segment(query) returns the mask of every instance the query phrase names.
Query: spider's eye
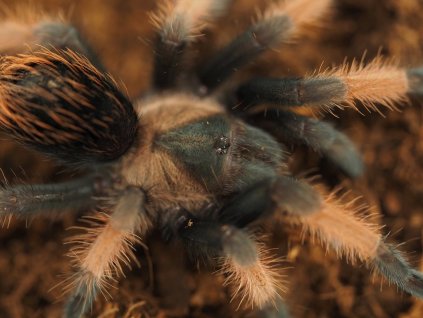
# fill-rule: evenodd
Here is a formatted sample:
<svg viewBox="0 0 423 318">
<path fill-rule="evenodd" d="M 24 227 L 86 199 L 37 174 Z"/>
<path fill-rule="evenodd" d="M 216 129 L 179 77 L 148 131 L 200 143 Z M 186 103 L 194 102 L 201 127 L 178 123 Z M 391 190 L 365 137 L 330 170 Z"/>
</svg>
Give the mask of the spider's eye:
<svg viewBox="0 0 423 318">
<path fill-rule="evenodd" d="M 229 153 L 228 152 L 228 150 L 230 146 L 230 140 L 228 137 L 221 135 L 223 136 L 218 137 L 215 142 L 214 145 L 214 147 L 216 151 L 216 153 L 221 155 Z"/>
<path fill-rule="evenodd" d="M 0 105 L 0 124 L 4 130 L 21 142 L 68 163 L 76 164 L 96 162 L 106 162 L 119 158 L 132 144 L 136 136 L 138 119 L 129 100 L 121 93 L 111 78 L 103 74 L 93 67 L 88 60 L 70 51 L 58 52 L 43 51 L 34 55 L 21 55 L 17 57 L 2 58 L 0 70 L 0 92 L 2 99 Z"/>
</svg>

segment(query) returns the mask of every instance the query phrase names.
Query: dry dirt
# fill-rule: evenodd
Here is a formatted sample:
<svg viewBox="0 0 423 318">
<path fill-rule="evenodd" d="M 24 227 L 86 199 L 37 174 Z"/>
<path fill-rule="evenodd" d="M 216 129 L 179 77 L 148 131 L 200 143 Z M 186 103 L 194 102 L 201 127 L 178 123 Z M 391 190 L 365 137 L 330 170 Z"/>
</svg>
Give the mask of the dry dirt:
<svg viewBox="0 0 423 318">
<path fill-rule="evenodd" d="M 400 248 L 406 252 L 411 262 L 422 269 L 423 207 L 423 119 L 422 100 L 416 99 L 409 105 L 403 105 L 398 112 L 384 112 L 384 116 L 374 113 L 363 116 L 352 111 L 338 112 L 339 118 L 328 118 L 351 137 L 363 154 L 367 169 L 364 176 L 354 181 L 347 180 L 319 161 L 312 154 L 301 149 L 292 164 L 297 172 L 317 165 L 325 183 L 332 187 L 342 183 L 374 207 L 374 221 L 387 225 L 383 230 L 392 242 L 406 242 Z M 335 9 L 320 28 L 312 30 L 294 44 L 283 46 L 279 51 L 266 54 L 246 71 L 270 75 L 300 75 L 315 70 L 323 63 L 327 66 L 341 64 L 345 59 L 360 58 L 367 50 L 366 61 L 380 52 L 387 57 L 396 57 L 405 68 L 423 63 L 423 3 L 419 0 L 335 0 Z M 353 266 L 307 241 L 303 245 L 296 230 L 275 227 L 272 241 L 288 259 L 286 263 L 290 289 L 285 298 L 293 317 L 370 317 L 385 318 L 390 317 L 413 318 L 423 317 L 423 302 L 397 291 L 394 287 L 372 276 L 365 266 Z M 114 299 L 108 302 L 102 299 L 95 303 L 93 317 L 247 317 L 247 312 L 234 310 L 236 306 L 229 304 L 227 291 L 221 287 L 222 279 L 210 274 L 213 269 L 202 268 L 198 271 L 195 265 L 187 261 L 178 244 L 163 242 L 158 235 L 154 234 L 145 241 L 151 247 L 148 254 L 142 248 L 137 252 L 142 268 L 133 268 L 111 293 Z M 70 269 L 64 240 L 67 235 L 66 229 L 75 224 L 77 217 L 70 215 L 54 221 L 41 218 L 28 222 L 14 219 L 8 228 L 0 229 L 0 317 L 60 317 L 61 307 L 60 288 L 52 289 Z M 82 30 L 102 59 L 110 72 L 127 86 L 130 95 L 134 96 L 148 87 L 151 70 L 153 30 L 148 21 L 147 12 L 156 7 L 155 0 L 91 0 L 87 1 L 53 0 L 39 0 L 36 5 L 53 14 L 61 10 Z M 66 178 L 61 169 L 49 161 L 1 138 L 0 165 L 10 182 L 47 182 Z M 268 1 L 236 0 L 228 16 L 222 19 L 208 35 L 212 46 L 199 44 L 197 60 L 206 59 L 211 50 L 226 42 L 250 22 L 257 2 L 263 8 Z M 22 3 L 22 8 L 28 7 L 28 1 L 2 1 L 7 7 Z M 152 259 L 153 267 L 149 267 L 148 259 Z"/>
</svg>

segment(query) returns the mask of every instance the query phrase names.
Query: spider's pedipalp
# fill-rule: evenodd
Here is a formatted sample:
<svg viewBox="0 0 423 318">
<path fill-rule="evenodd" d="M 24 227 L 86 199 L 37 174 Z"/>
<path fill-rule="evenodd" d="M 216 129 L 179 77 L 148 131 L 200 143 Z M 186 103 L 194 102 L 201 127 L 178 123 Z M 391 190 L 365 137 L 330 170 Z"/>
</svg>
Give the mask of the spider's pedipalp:
<svg viewBox="0 0 423 318">
<path fill-rule="evenodd" d="M 242 230 L 229 225 L 223 225 L 210 221 L 204 221 L 187 217 L 180 223 L 178 232 L 179 236 L 192 247 L 200 251 L 205 249 L 208 256 L 217 256 L 221 261 L 221 268 L 220 272 L 226 276 L 225 285 L 230 285 L 232 290 L 232 300 L 239 299 L 239 307 L 243 304 L 248 306 L 262 308 L 267 305 L 274 303 L 280 296 L 283 291 L 283 285 L 282 276 L 279 269 L 279 260 L 275 258 L 267 252 L 262 244 L 257 244 L 247 233 Z"/>
<path fill-rule="evenodd" d="M 108 177 L 97 175 L 92 175 L 67 182 L 52 184 L 24 185 L 12 186 L 6 185 L 0 188 L 0 216 L 14 215 L 25 218 L 47 213 L 60 213 L 64 211 L 94 208 L 101 200 L 97 198 L 102 196 L 109 191 L 105 187 L 111 187 Z"/>
<path fill-rule="evenodd" d="M 270 48 L 276 47 L 296 34 L 301 27 L 308 22 L 313 22 L 325 13 L 330 6 L 331 0 L 318 1 L 302 0 L 291 0 L 277 6 L 277 10 L 272 7 L 254 24 L 248 30 L 241 34 L 230 43 L 218 52 L 216 56 L 209 61 L 201 70 L 199 75 L 201 83 L 210 90 L 214 89 L 237 70 L 256 58 L 262 53 Z"/>
<path fill-rule="evenodd" d="M 161 3 L 158 13 L 151 15 L 152 20 L 158 31 L 158 36 L 155 46 L 155 62 L 153 78 L 154 86 L 160 89 L 165 89 L 174 85 L 181 68 L 186 47 L 197 37 L 210 21 L 224 12 L 230 0 L 186 0 L 168 1 L 168 0 Z"/>
<path fill-rule="evenodd" d="M 101 73 L 85 58 L 71 51 L 55 52 L 44 50 L 30 55 L 20 55 L 16 57 L 5 57 L 0 60 L 0 128 L 18 141 L 69 164 L 77 165 L 110 162 L 119 158 L 131 147 L 136 138 L 138 130 L 138 118 L 130 102 L 110 77 Z"/>
<path fill-rule="evenodd" d="M 257 121 L 261 123 L 266 127 L 275 135 L 281 138 L 286 144 L 301 145 L 306 145 L 327 159 L 338 167 L 350 177 L 354 178 L 359 176 L 363 173 L 364 165 L 361 156 L 352 141 L 343 133 L 336 129 L 329 123 L 313 118 L 296 114 L 292 112 L 271 109 L 266 111 L 265 116 L 258 114 L 254 117 Z"/>
<path fill-rule="evenodd" d="M 65 317 L 78 317 L 91 308 L 92 303 L 100 291 L 107 297 L 108 293 L 105 288 L 113 282 L 114 277 L 123 274 L 122 263 L 130 268 L 130 262 L 135 259 L 133 252 L 133 245 L 139 241 L 137 232 L 144 236 L 148 228 L 149 220 L 144 210 L 144 193 L 138 188 L 128 188 L 120 194 L 113 212 L 110 216 L 99 214 L 87 222 L 96 228 L 86 228 L 87 233 L 76 236 L 71 240 L 77 245 L 71 249 L 70 255 L 74 260 L 74 264 L 77 272 L 65 281 L 65 291 L 73 292 L 67 302 Z"/>
</svg>

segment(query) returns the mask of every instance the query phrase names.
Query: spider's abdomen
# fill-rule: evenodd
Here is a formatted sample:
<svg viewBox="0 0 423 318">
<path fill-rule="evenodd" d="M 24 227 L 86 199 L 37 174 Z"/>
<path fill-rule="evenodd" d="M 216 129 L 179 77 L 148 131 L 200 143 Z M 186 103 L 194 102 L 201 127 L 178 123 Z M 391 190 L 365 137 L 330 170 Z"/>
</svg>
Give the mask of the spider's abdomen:
<svg viewBox="0 0 423 318">
<path fill-rule="evenodd" d="M 128 150 L 136 138 L 138 127 L 138 119 L 130 101 L 119 90 L 111 78 L 95 69 L 88 60 L 70 51 L 43 51 L 37 54 L 3 58 L 0 70 L 0 94 L 2 98 L 0 105 L 0 126 L 17 140 L 40 151 L 51 155 L 67 163 L 75 164 L 92 163 L 103 163 L 116 160 Z"/>
</svg>

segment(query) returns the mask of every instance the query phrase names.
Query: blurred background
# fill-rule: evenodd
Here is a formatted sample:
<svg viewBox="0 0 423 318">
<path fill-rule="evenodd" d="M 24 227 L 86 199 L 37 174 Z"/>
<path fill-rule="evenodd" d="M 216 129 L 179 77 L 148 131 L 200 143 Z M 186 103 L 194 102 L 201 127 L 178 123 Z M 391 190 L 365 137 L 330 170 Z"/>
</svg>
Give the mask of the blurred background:
<svg viewBox="0 0 423 318">
<path fill-rule="evenodd" d="M 423 269 L 422 255 L 423 221 L 423 100 L 416 99 L 396 112 L 371 113 L 364 116 L 350 111 L 337 112 L 339 118 L 331 117 L 327 118 L 352 138 L 362 153 L 367 167 L 365 175 L 357 180 L 347 180 L 307 150 L 297 148 L 291 162 L 294 171 L 300 171 L 318 167 L 323 181 L 331 188 L 341 183 L 373 207 L 373 221 L 386 225 L 383 230 L 392 242 L 404 243 L 400 248 L 405 252 L 412 264 Z M 295 76 L 313 72 L 323 64 L 325 67 L 342 64 L 345 60 L 359 59 L 367 52 L 364 60 L 369 61 L 380 52 L 384 56 L 396 58 L 403 67 L 423 65 L 423 2 L 419 0 L 334 0 L 334 9 L 319 28 L 313 28 L 296 42 L 264 55 L 239 75 L 257 74 L 270 76 L 283 75 Z M 272 244 L 279 248 L 278 253 L 285 256 L 290 288 L 285 298 L 293 317 L 390 317 L 413 318 L 423 317 L 423 302 L 403 294 L 370 272 L 365 266 L 349 264 L 308 241 L 302 244 L 298 229 L 273 228 Z M 202 267 L 198 270 L 195 264 L 186 260 L 177 243 L 164 243 L 156 233 L 145 241 L 150 248 L 149 253 L 140 248 L 137 252 L 142 267 L 134 267 L 111 292 L 113 299 L 96 301 L 92 317 L 248 317 L 248 311 L 235 311 L 236 305 L 229 304 L 227 291 L 221 286 L 222 279 L 209 273 L 214 270 Z M 41 218 L 31 221 L 13 220 L 7 228 L 0 229 L 0 317 L 59 317 L 63 304 L 60 297 L 60 287 L 53 289 L 71 269 L 64 240 L 68 234 L 65 230 L 76 223 L 78 216 L 70 215 L 54 221 Z M 91 0 L 87 1 L 53 0 L 24 1 L 18 0 L 2 0 L 0 6 L 4 8 L 37 8 L 53 15 L 63 13 L 76 25 L 92 45 L 112 75 L 126 85 L 130 96 L 135 96 L 148 88 L 152 65 L 152 45 L 155 36 L 147 14 L 158 5 L 155 0 Z M 0 167 L 10 183 L 49 182 L 68 178 L 70 174 L 62 173 L 63 169 L 37 154 L 27 151 L 0 135 Z M 234 0 L 229 14 L 221 19 L 194 47 L 196 62 L 200 62 L 250 24 L 256 8 L 264 8 L 271 0 Z"/>
</svg>

